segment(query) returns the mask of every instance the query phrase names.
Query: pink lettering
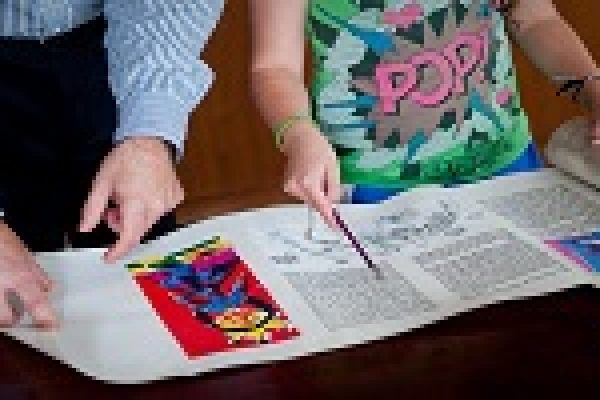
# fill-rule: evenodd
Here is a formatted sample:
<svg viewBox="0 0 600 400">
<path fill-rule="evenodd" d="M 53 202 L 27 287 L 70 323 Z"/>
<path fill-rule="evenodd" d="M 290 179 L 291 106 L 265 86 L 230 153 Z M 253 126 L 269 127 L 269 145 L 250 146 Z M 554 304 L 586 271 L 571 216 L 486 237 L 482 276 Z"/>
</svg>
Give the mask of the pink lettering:
<svg viewBox="0 0 600 400">
<path fill-rule="evenodd" d="M 377 66 L 376 73 L 376 79 L 378 83 L 379 93 L 382 100 L 382 108 L 384 113 L 391 113 L 396 111 L 396 102 L 406 96 L 416 86 L 417 80 L 417 71 L 411 64 L 381 64 Z M 399 83 L 399 75 L 402 75 L 403 80 Z"/>
<path fill-rule="evenodd" d="M 443 50 L 443 54 L 451 61 L 456 73 L 454 87 L 454 92 L 457 94 L 464 94 L 465 89 L 464 84 L 464 77 L 480 62 L 482 54 L 482 41 L 479 35 L 465 33 L 459 35 Z M 460 51 L 464 52 L 467 51 L 469 55 L 462 57 Z"/>
<path fill-rule="evenodd" d="M 485 26 L 479 33 L 461 33 L 440 51 L 426 51 L 411 58 L 408 63 L 398 63 L 382 64 L 377 66 L 375 79 L 378 85 L 383 112 L 388 113 L 396 112 L 397 101 L 407 98 L 422 106 L 436 106 L 454 94 L 462 95 L 465 91 L 465 78 L 469 73 L 474 73 L 476 79 L 483 79 L 482 71 L 475 71 L 477 67 L 487 65 L 489 53 L 489 27 Z M 429 93 L 422 93 L 417 86 L 417 70 L 418 66 L 434 67 L 439 75 L 439 85 Z"/>
<path fill-rule="evenodd" d="M 453 75 L 452 66 L 448 60 L 441 54 L 434 52 L 424 52 L 412 58 L 411 62 L 414 67 L 431 65 L 435 67 L 439 73 L 440 77 L 440 83 L 438 87 L 430 93 L 427 94 L 415 91 L 410 94 L 410 97 L 413 102 L 422 106 L 434 106 L 439 104 L 451 95 L 453 88 Z"/>
</svg>

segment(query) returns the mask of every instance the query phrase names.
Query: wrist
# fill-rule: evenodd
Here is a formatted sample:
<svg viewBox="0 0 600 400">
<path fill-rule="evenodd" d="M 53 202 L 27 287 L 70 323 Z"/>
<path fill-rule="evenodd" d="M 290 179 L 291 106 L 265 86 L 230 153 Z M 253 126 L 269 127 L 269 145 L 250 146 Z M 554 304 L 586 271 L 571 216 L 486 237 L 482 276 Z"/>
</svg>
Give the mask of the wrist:
<svg viewBox="0 0 600 400">
<path fill-rule="evenodd" d="M 156 136 L 144 136 L 140 137 L 126 137 L 119 145 L 127 143 L 135 146 L 143 151 L 151 152 L 155 154 L 158 153 L 166 153 L 171 161 L 175 162 L 177 154 L 177 150 L 176 146 L 172 143 L 160 137 Z"/>
<path fill-rule="evenodd" d="M 280 151 L 287 155 L 291 154 L 316 141 L 325 139 L 322 134 L 311 121 L 305 120 L 307 121 L 300 121 L 288 130 L 284 136 L 283 136 L 279 147 Z"/>
<path fill-rule="evenodd" d="M 273 129 L 273 133 L 275 141 L 276 147 L 280 149 L 283 143 L 284 137 L 294 128 L 298 125 L 306 125 L 307 122 L 314 123 L 310 112 L 304 112 L 291 115 L 279 122 Z"/>
</svg>

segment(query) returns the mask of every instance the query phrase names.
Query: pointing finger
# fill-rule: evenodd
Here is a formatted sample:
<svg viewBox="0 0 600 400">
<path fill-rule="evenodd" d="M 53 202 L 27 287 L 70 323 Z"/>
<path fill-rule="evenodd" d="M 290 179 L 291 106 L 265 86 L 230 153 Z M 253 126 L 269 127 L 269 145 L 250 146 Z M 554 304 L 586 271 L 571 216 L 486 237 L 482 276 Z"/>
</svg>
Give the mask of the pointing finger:
<svg viewBox="0 0 600 400">
<path fill-rule="evenodd" d="M 105 255 L 105 260 L 110 263 L 114 262 L 125 255 L 135 246 L 140 243 L 141 239 L 149 229 L 147 214 L 146 210 L 140 202 L 130 203 L 123 205 L 121 230 L 118 241 Z"/>
<path fill-rule="evenodd" d="M 333 229 L 337 227 L 333 214 L 333 206 L 327 197 L 323 190 L 323 184 L 319 182 L 305 182 L 303 187 L 306 195 L 310 202 L 322 217 L 327 225 Z"/>
<path fill-rule="evenodd" d="M 84 206 L 82 220 L 80 226 L 80 232 L 89 232 L 95 228 L 100 222 L 108 205 L 111 193 L 111 189 L 108 183 L 101 179 L 95 183 L 93 188 Z"/>
</svg>

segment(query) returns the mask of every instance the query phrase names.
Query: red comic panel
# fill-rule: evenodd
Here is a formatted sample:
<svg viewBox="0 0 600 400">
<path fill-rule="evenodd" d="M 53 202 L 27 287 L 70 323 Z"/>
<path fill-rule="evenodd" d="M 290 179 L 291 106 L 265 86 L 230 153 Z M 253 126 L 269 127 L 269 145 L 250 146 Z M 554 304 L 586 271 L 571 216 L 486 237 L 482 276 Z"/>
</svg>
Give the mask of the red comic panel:
<svg viewBox="0 0 600 400">
<path fill-rule="evenodd" d="M 244 347 L 252 347 L 285 341 L 298 336 L 299 332 L 290 322 L 287 316 L 255 276 L 252 271 L 226 242 L 216 238 L 188 249 L 160 258 L 127 265 L 138 285 L 163 323 L 187 356 L 193 358 Z"/>
</svg>

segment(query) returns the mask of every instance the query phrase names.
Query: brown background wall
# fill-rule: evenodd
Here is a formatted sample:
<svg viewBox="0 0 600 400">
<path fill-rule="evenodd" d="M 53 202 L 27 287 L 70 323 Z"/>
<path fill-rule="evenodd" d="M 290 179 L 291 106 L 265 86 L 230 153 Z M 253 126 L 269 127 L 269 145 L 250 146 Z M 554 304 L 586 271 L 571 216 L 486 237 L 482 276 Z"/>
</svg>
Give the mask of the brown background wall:
<svg viewBox="0 0 600 400">
<path fill-rule="evenodd" d="M 274 149 L 270 133 L 260 120 L 249 97 L 248 71 L 250 44 L 247 0 L 228 0 L 225 13 L 203 56 L 217 73 L 217 80 L 206 99 L 191 117 L 190 130 L 185 159 L 180 170 L 188 198 L 179 212 L 180 219 L 189 220 L 249 207 L 257 207 L 288 200 L 280 191 L 283 165 L 281 158 Z M 578 109 L 567 100 L 556 96 L 554 87 L 525 59 L 517 48 L 515 54 L 523 103 L 529 114 L 532 130 L 540 143 L 545 143 L 549 134 L 564 120 L 578 113 Z M 560 12 L 574 27 L 600 62 L 600 0 L 555 0 Z"/>
</svg>

